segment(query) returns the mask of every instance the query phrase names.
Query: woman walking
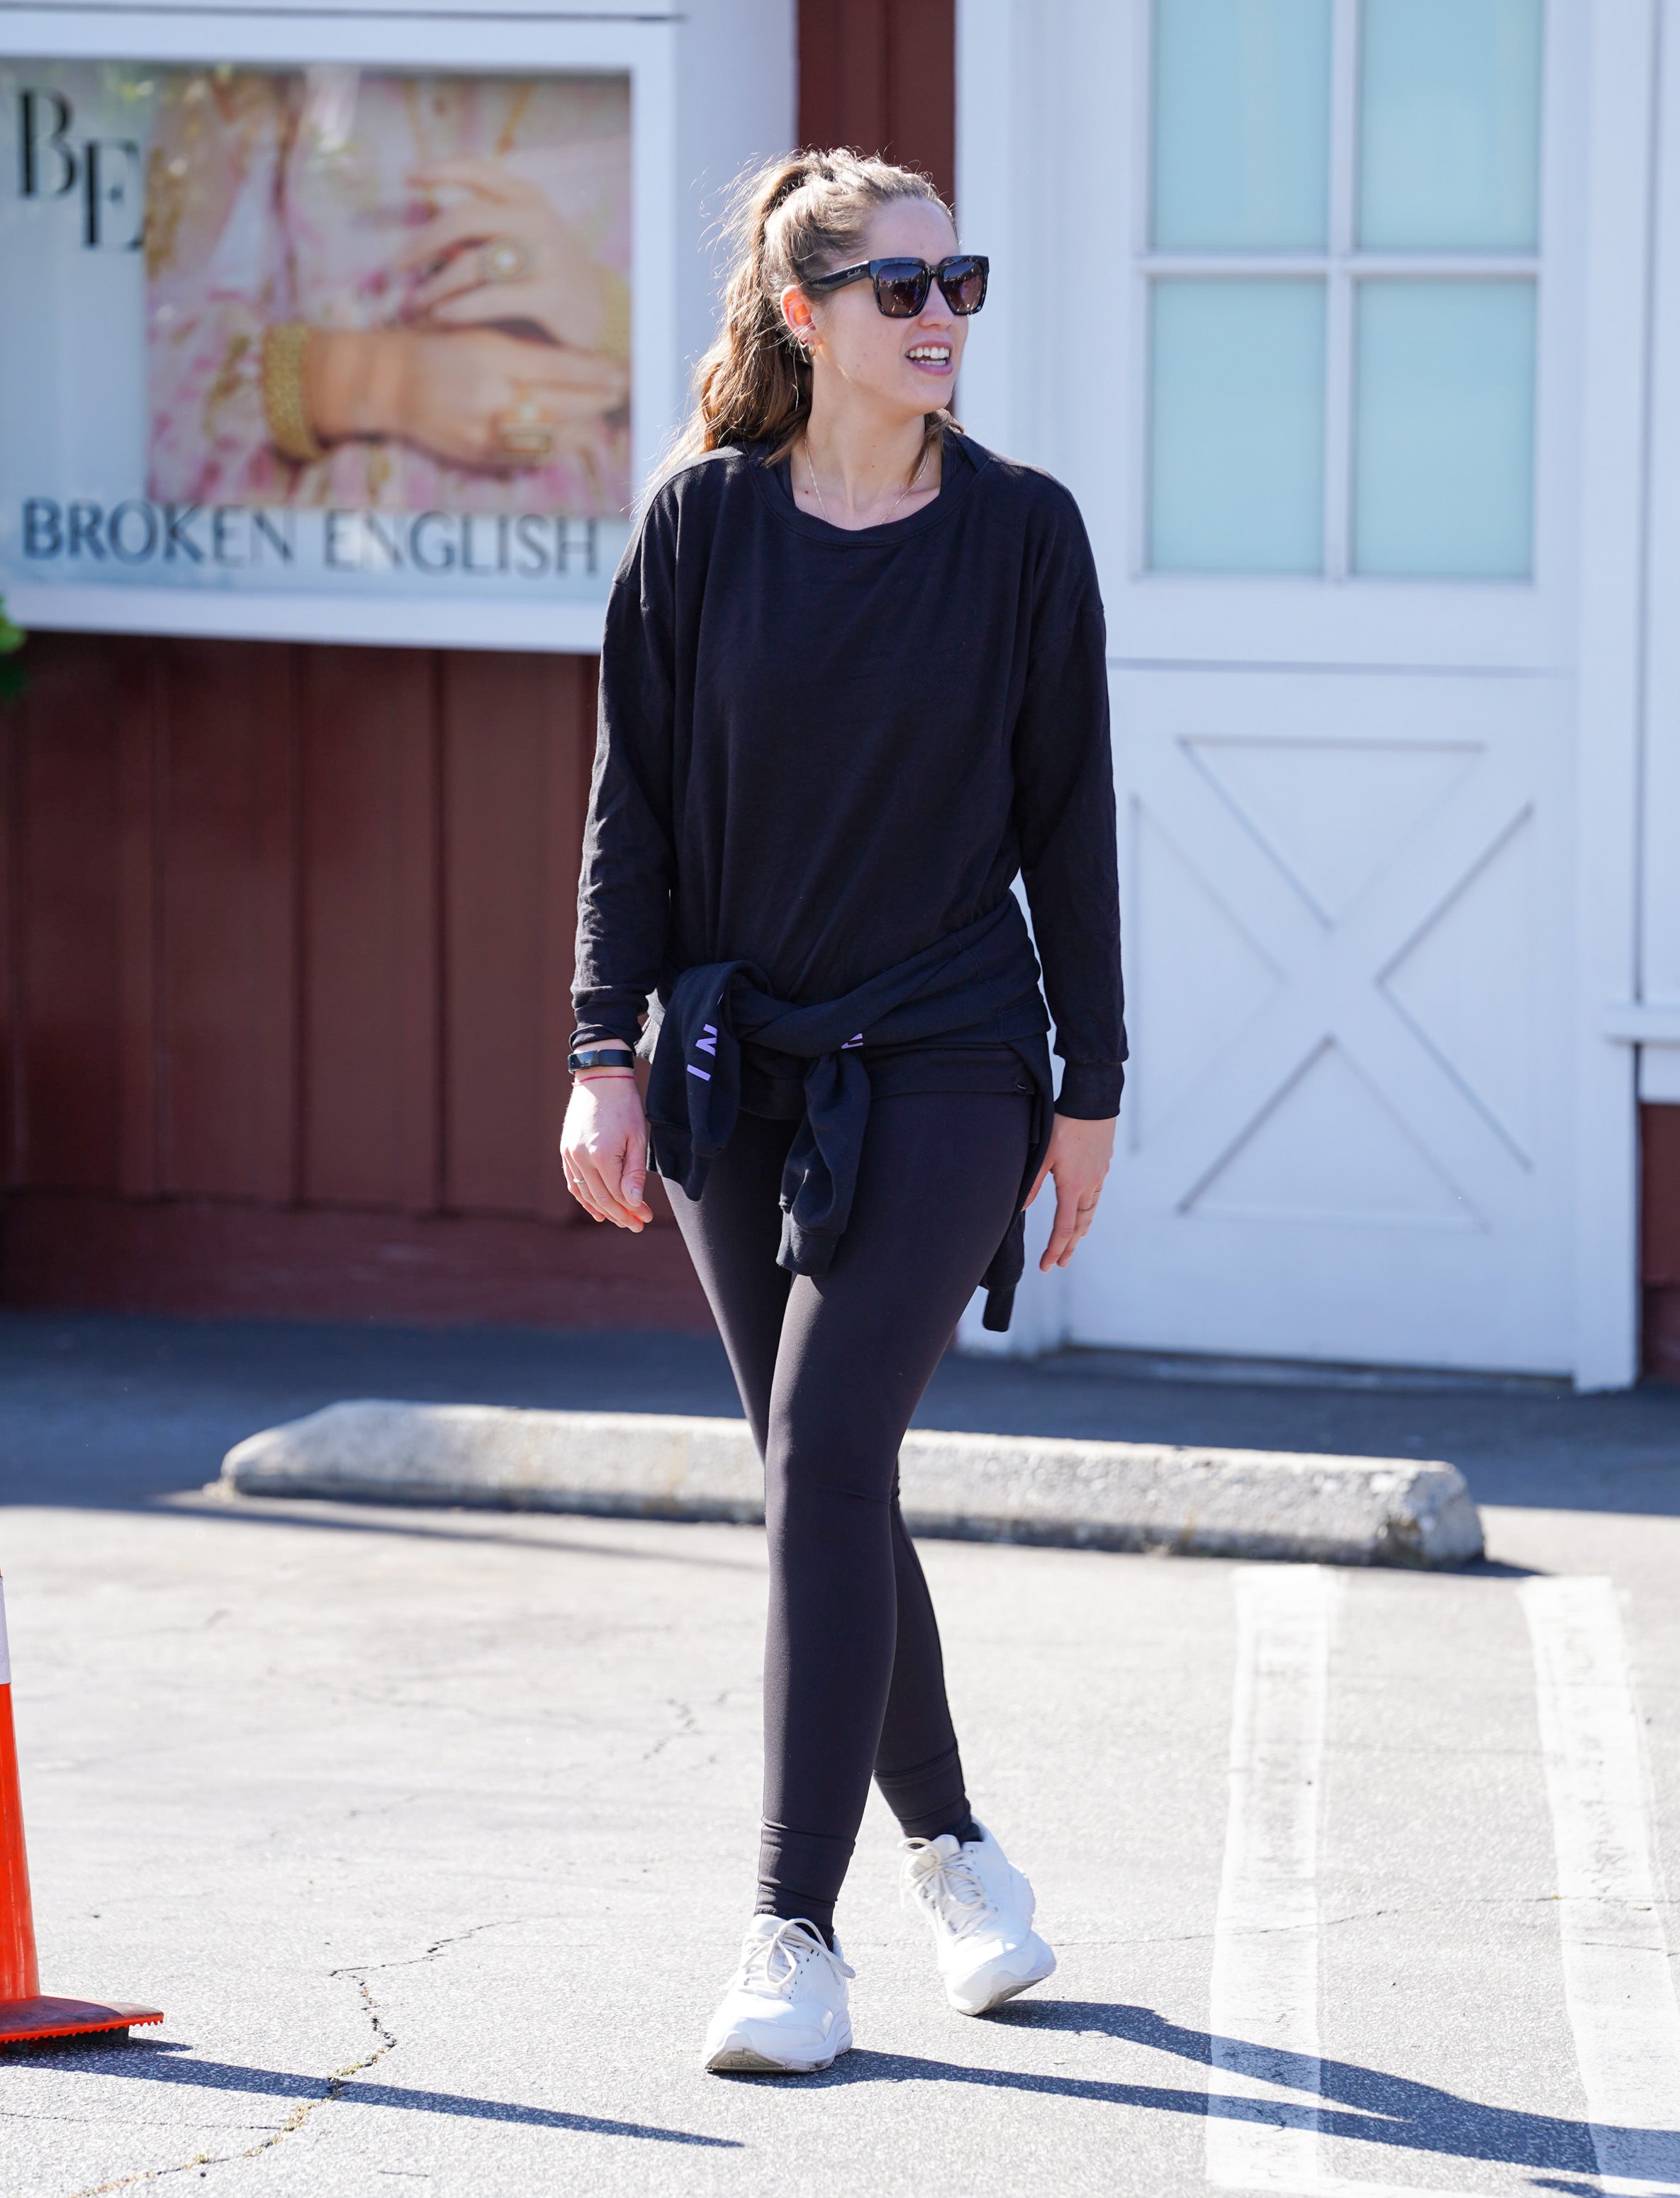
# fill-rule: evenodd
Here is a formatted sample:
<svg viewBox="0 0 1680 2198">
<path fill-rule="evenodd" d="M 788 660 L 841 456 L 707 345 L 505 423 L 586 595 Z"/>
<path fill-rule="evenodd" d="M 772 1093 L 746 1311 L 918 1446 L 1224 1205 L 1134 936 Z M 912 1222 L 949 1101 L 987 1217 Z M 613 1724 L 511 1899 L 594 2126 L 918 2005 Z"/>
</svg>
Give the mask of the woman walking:
<svg viewBox="0 0 1680 2198">
<path fill-rule="evenodd" d="M 986 1325 L 1005 1329 L 1023 1258 L 1022 1206 L 1052 1176 L 1056 1217 L 1041 1266 L 1066 1265 L 1090 1225 L 1110 1158 L 1125 1058 L 1103 619 L 1089 544 L 1073 498 L 1049 476 L 993 456 L 959 432 L 946 409 L 988 263 L 959 250 L 950 213 L 924 177 L 838 151 L 793 155 L 750 179 L 722 334 L 702 364 L 686 452 L 654 492 L 612 588 L 602 656 L 600 731 L 584 850 L 565 1165 L 571 1190 L 596 1220 L 642 1230 L 648 1143 L 716 1317 L 765 1469 L 770 1591 L 764 1679 L 765 1778 L 757 1914 L 704 2047 L 708 2069 L 788 2073 L 824 2069 L 852 2042 L 834 1910 L 873 1776 L 902 1828 L 904 1881 L 929 1926 L 950 2003 L 979 2015 L 1052 1972 L 1027 1882 L 971 1811 L 946 1697 L 934 1611 L 898 1503 L 897 1452 L 911 1415 L 977 1285 L 987 1288 Z M 1063 1068 L 1055 1098 L 1038 962 L 1011 884 L 1023 877 Z M 632 1072 L 636 1048 L 653 1055 L 646 1117 Z"/>
</svg>

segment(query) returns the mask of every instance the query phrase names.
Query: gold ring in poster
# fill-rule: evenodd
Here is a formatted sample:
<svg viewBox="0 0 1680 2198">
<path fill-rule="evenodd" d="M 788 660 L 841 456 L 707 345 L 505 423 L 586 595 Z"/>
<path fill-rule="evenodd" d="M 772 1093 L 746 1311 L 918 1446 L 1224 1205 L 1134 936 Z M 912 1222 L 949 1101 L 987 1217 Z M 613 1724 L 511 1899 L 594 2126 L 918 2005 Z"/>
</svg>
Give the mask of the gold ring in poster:
<svg viewBox="0 0 1680 2198">
<path fill-rule="evenodd" d="M 493 424 L 498 445 L 505 456 L 527 462 L 544 461 L 553 454 L 555 440 L 555 429 L 535 398 L 526 395 L 497 416 Z"/>
<path fill-rule="evenodd" d="M 526 247 L 516 238 L 503 236 L 491 240 L 481 247 L 479 257 L 480 276 L 485 283 L 515 282 L 523 280 L 531 271 L 531 257 Z"/>
</svg>

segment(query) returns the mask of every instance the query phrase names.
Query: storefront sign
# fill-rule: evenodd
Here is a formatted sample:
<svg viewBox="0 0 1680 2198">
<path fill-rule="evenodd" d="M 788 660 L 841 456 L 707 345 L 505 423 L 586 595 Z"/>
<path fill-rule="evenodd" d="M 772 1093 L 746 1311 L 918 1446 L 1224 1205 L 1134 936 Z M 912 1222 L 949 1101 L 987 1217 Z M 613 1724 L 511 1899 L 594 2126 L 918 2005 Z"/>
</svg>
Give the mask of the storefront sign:
<svg viewBox="0 0 1680 2198">
<path fill-rule="evenodd" d="M 628 73 L 446 73 L 328 65 L 293 67 L 0 59 L 0 591 L 46 584 L 101 590 L 166 589 L 202 597 L 365 602 L 372 638 L 380 605 L 490 602 L 531 608 L 599 604 L 626 537 L 631 502 L 631 80 Z"/>
</svg>

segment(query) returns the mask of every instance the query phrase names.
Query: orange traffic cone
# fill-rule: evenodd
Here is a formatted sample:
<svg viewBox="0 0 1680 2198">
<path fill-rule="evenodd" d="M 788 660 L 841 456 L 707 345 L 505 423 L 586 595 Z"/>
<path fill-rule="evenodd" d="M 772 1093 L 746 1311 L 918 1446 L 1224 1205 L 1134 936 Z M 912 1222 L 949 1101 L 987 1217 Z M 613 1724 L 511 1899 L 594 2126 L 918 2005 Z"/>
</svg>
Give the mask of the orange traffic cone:
<svg viewBox="0 0 1680 2198">
<path fill-rule="evenodd" d="M 126 2034 L 129 2026 L 161 2022 L 161 2012 L 147 2007 L 41 1996 L 17 1771 L 9 1657 L 4 1624 L 3 1587 L 0 1585 L 0 2046 L 29 2041 L 102 2033 Z"/>
</svg>

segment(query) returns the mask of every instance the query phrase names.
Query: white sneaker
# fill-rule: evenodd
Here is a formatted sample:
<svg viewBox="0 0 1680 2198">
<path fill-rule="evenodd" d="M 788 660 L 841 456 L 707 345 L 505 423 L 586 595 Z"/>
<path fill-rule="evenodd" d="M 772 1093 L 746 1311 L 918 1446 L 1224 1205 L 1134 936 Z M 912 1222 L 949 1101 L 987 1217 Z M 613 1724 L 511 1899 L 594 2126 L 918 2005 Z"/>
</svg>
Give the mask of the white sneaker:
<svg viewBox="0 0 1680 2198">
<path fill-rule="evenodd" d="M 856 1974 L 842 1958 L 838 1942 L 832 1952 L 811 1923 L 756 1914 L 747 1930 L 740 1966 L 707 2029 L 703 2066 L 711 2073 L 815 2073 L 827 2068 L 852 2045 L 846 1981 Z"/>
<path fill-rule="evenodd" d="M 1056 1966 L 1053 1950 L 1032 1928 L 1036 1900 L 1025 1875 L 1012 1866 L 994 1836 L 975 1820 L 980 1839 L 960 1844 L 953 1835 L 903 1842 L 902 1888 L 905 1902 L 920 1909 L 933 1930 L 940 1972 L 952 2007 L 967 2015 L 982 2015 L 1050 1974 Z"/>
</svg>

